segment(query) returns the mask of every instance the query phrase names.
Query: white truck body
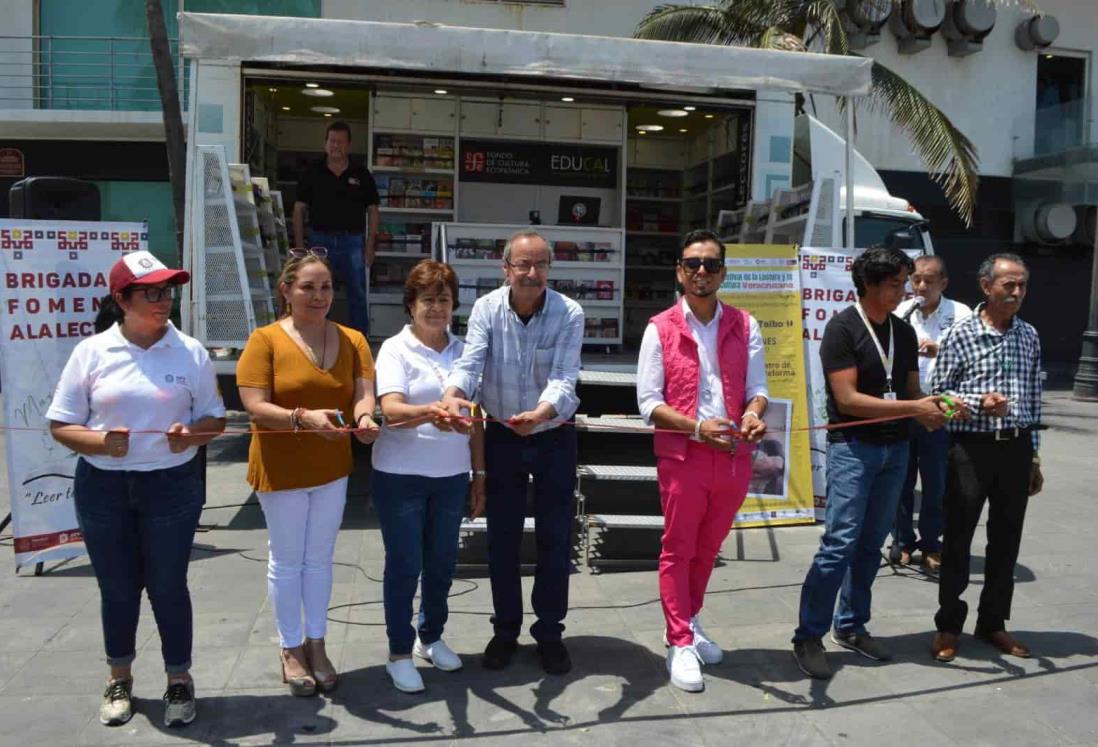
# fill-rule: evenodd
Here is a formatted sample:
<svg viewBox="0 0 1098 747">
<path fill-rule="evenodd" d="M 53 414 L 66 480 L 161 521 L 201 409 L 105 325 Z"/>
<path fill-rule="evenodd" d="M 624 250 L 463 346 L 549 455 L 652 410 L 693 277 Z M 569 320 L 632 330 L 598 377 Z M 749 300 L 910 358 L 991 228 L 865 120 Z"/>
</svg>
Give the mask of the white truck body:
<svg viewBox="0 0 1098 747">
<path fill-rule="evenodd" d="M 846 201 L 845 172 L 845 140 L 813 117 L 804 113 L 795 120 L 792 174 L 794 187 L 776 190 L 769 200 L 751 201 L 742 209 L 720 212 L 718 231 L 731 243 L 793 244 L 816 247 L 840 247 L 844 245 L 844 217 Z M 854 150 L 852 155 L 854 200 L 855 244 L 858 248 L 886 245 L 934 253 L 927 221 L 907 201 L 890 194 L 879 174 L 861 154 Z"/>
</svg>

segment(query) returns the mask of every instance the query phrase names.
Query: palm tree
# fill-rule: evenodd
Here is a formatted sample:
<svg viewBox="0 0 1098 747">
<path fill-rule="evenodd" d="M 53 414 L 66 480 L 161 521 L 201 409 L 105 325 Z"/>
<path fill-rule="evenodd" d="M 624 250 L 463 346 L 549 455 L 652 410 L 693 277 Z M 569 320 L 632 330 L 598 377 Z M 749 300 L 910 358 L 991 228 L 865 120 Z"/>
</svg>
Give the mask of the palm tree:
<svg viewBox="0 0 1098 747">
<path fill-rule="evenodd" d="M 846 30 L 834 0 L 723 0 L 713 5 L 662 4 L 645 15 L 634 35 L 640 38 L 697 43 L 744 46 L 791 51 L 814 51 L 840 55 L 857 55 L 850 51 Z M 884 113 L 896 127 L 907 134 L 928 171 L 941 186 L 952 208 L 967 226 L 971 225 L 978 184 L 978 158 L 973 143 L 952 124 L 948 117 L 914 87 L 894 72 L 874 60 L 872 68 L 872 85 L 867 101 L 869 109 Z"/>
<path fill-rule="evenodd" d="M 146 0 L 145 7 L 152 55 L 162 107 L 170 182 L 172 188 L 178 261 L 182 263 L 185 199 L 185 140 L 178 89 L 161 0 Z"/>
</svg>

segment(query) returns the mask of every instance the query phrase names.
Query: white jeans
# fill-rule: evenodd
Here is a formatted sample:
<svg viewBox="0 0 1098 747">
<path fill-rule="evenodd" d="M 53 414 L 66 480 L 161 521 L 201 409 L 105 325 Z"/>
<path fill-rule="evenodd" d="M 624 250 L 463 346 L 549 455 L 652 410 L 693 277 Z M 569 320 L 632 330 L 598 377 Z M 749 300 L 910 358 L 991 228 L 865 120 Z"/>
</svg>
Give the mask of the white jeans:
<svg viewBox="0 0 1098 747">
<path fill-rule="evenodd" d="M 292 648 L 302 644 L 305 637 L 317 639 L 325 637 L 328 605 L 331 597 L 333 556 L 338 531 L 341 525 L 346 497 L 348 478 L 344 477 L 325 484 L 310 488 L 257 493 L 267 524 L 269 536 L 268 591 L 274 611 L 282 648 Z M 302 610 L 304 610 L 304 632 L 302 628 Z"/>
</svg>

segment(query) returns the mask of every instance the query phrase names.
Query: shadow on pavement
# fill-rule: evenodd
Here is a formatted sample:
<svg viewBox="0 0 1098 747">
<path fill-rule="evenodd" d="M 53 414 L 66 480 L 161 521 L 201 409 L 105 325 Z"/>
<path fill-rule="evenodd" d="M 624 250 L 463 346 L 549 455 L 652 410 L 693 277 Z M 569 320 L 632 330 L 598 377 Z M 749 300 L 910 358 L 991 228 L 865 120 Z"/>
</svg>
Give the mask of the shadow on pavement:
<svg viewBox="0 0 1098 747">
<path fill-rule="evenodd" d="M 1018 631 L 1018 638 L 1031 646 L 1042 671 L 1029 672 L 988 645 L 964 635 L 960 658 L 952 664 L 935 663 L 929 656 L 930 631 L 880 639 L 896 652 L 895 663 L 914 663 L 939 668 L 958 668 L 989 677 L 975 681 L 932 687 L 920 686 L 909 692 L 884 692 L 870 697 L 836 700 L 827 691 L 848 669 L 889 667 L 832 647 L 828 654 L 836 675 L 831 681 L 811 681 L 808 694 L 786 690 L 781 685 L 806 682 L 787 649 L 743 649 L 727 651 L 724 664 L 704 668 L 707 680 L 725 679 L 770 696 L 779 703 L 759 708 L 691 708 L 689 712 L 629 712 L 668 685 L 663 657 L 632 641 L 604 636 L 581 635 L 565 638 L 576 667 L 565 677 L 546 676 L 540 669 L 533 645 L 521 646 L 508 670 L 485 671 L 478 656 L 467 656 L 461 673 L 428 673 L 428 690 L 419 694 L 402 694 L 391 687 L 382 662 L 343 673 L 339 689 L 327 698 L 367 725 L 367 730 L 348 744 L 399 744 L 582 731 L 612 723 L 639 725 L 677 720 L 749 715 L 762 717 L 819 708 L 836 708 L 900 701 L 908 697 L 957 692 L 1060 673 L 1098 667 L 1098 660 L 1058 668 L 1055 659 L 1082 656 L 1098 657 L 1098 638 L 1068 631 Z M 321 712 L 328 705 L 323 697 L 300 699 L 279 690 L 266 695 L 239 694 L 199 698 L 200 721 L 181 731 L 162 727 L 162 705 L 148 698 L 139 704 L 138 718 L 146 718 L 157 730 L 199 743 L 222 745 L 269 735 L 272 743 L 306 742 L 335 730 L 339 721 Z M 593 713 L 582 700 L 574 708 L 588 677 L 612 675 L 624 680 L 614 698 Z M 498 728 L 478 730 L 469 719 L 471 696 L 521 721 L 517 727 L 513 718 L 500 719 Z M 452 724 L 417 720 L 401 715 L 436 701 L 444 701 Z M 506 693 L 517 688 L 534 693 L 533 706 L 516 704 Z M 696 707 L 715 702 L 704 695 L 679 694 Z M 381 733 L 371 738 L 369 724 L 400 730 L 406 734 Z M 591 690 L 590 705 L 597 706 L 609 690 Z M 560 700 L 566 692 L 572 697 L 566 708 Z"/>
</svg>

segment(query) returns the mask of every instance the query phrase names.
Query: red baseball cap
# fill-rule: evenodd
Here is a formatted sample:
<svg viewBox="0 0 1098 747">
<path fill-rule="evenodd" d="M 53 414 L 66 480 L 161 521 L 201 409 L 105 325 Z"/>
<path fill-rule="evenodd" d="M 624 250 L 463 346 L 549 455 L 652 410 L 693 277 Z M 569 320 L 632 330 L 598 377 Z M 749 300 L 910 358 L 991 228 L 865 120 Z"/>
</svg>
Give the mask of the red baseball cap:
<svg viewBox="0 0 1098 747">
<path fill-rule="evenodd" d="M 161 283 L 184 284 L 189 281 L 190 275 L 186 270 L 168 268 L 149 251 L 136 251 L 124 255 L 112 266 L 109 276 L 109 286 L 112 294 L 133 285 L 153 285 Z"/>
</svg>

